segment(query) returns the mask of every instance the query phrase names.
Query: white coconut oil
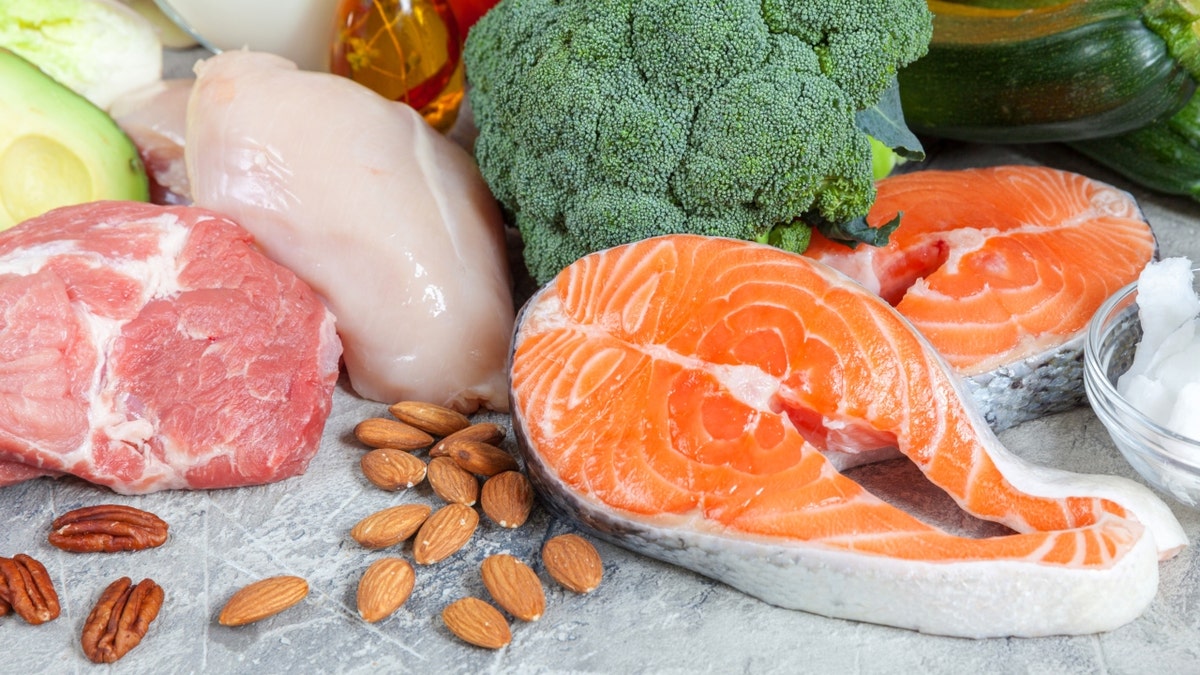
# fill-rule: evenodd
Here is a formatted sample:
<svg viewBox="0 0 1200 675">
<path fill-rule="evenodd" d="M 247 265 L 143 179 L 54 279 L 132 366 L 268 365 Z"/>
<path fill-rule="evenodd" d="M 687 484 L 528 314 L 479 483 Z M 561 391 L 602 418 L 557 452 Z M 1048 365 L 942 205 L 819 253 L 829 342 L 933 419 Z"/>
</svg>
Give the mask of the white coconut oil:
<svg viewBox="0 0 1200 675">
<path fill-rule="evenodd" d="M 1139 276 L 1137 301 L 1143 334 L 1130 369 L 1119 378 L 1117 388 L 1123 397 L 1158 424 L 1186 437 L 1200 440 L 1200 300 L 1194 288 L 1193 264 L 1186 258 L 1178 257 L 1150 263 Z"/>
</svg>

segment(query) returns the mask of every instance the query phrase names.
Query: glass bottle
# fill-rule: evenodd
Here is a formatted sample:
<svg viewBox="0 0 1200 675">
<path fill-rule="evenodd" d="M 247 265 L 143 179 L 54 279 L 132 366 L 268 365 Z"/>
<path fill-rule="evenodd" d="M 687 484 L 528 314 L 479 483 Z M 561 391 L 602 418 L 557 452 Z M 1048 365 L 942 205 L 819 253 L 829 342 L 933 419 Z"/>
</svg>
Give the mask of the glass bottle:
<svg viewBox="0 0 1200 675">
<path fill-rule="evenodd" d="M 436 129 L 445 133 L 453 126 L 464 94 L 464 75 L 461 54 L 462 42 L 454 15 L 445 0 L 340 0 L 336 11 L 337 27 L 332 46 L 331 71 L 354 80 L 393 100 L 402 101 L 413 107 Z"/>
</svg>

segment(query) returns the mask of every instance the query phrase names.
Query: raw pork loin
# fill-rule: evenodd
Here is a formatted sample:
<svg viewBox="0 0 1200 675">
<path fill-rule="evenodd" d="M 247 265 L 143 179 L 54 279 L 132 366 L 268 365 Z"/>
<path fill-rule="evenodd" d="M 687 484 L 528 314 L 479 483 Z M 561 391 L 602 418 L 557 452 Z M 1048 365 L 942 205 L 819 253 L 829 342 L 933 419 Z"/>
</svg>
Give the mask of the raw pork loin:
<svg viewBox="0 0 1200 675">
<path fill-rule="evenodd" d="M 167 207 L 127 202 L 100 202 L 57 209 L 0 234 L 0 457 L 0 486 L 40 475 L 71 474 L 127 494 L 178 488 L 218 488 L 270 482 L 303 472 L 317 449 L 331 405 L 341 349 L 331 314 L 305 282 L 259 253 L 247 231 L 222 216 L 194 207 Z"/>
</svg>

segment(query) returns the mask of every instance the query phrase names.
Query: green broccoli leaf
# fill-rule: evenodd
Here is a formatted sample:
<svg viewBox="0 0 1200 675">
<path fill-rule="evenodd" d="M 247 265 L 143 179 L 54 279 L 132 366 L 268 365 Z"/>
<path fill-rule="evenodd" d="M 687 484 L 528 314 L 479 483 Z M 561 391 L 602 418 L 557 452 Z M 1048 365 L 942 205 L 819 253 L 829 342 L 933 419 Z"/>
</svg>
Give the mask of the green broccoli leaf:
<svg viewBox="0 0 1200 675">
<path fill-rule="evenodd" d="M 874 246 L 883 246 L 887 244 L 890 236 L 900 224 L 902 213 L 897 213 L 891 220 L 877 227 L 870 226 L 862 216 L 843 223 L 823 222 L 817 225 L 818 230 L 829 239 L 843 243 L 852 248 L 856 247 L 859 242 Z"/>
<path fill-rule="evenodd" d="M 906 125 L 902 109 L 898 81 L 893 77 L 892 84 L 884 92 L 876 105 L 856 113 L 856 126 L 870 136 L 891 149 L 904 159 L 912 161 L 923 161 L 926 155 L 919 140 Z"/>
</svg>

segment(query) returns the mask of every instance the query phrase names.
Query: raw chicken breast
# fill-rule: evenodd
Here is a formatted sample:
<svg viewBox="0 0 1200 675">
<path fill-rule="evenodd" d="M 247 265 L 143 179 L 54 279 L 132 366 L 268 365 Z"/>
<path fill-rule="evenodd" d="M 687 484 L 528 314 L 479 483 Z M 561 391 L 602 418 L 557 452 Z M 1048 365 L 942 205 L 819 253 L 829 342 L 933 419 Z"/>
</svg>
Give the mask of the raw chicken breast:
<svg viewBox="0 0 1200 675">
<path fill-rule="evenodd" d="M 187 165 L 194 203 L 231 216 L 250 231 L 269 256 L 287 266 L 324 296 L 337 318 L 350 382 L 358 395 L 378 401 L 425 400 L 469 412 L 481 405 L 507 411 L 506 359 L 514 317 L 501 215 L 471 156 L 428 126 L 412 108 L 386 99 L 347 78 L 300 70 L 280 56 L 246 51 L 228 51 L 197 64 L 197 80 L 188 106 Z"/>
</svg>

